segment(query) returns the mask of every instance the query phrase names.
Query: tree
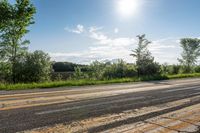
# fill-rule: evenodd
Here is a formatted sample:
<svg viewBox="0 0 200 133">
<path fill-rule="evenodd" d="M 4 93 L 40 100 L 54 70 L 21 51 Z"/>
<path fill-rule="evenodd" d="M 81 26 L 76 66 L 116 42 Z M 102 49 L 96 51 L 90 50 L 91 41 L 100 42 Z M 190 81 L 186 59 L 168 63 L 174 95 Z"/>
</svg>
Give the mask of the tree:
<svg viewBox="0 0 200 133">
<path fill-rule="evenodd" d="M 154 58 L 151 54 L 147 47 L 148 47 L 148 46 L 151 42 L 146 39 L 145 36 L 146 35 L 139 35 L 137 36 L 139 40 L 138 47 L 134 50 L 131 51 L 134 52 L 130 55 L 133 56 L 135 59 L 136 57 L 136 62 L 138 77 L 141 75 L 146 75 L 148 76 L 160 73 L 160 65 L 158 63 L 154 62 Z"/>
<path fill-rule="evenodd" d="M 102 79 L 103 77 L 103 72 L 106 66 L 107 65 L 103 63 L 98 61 L 96 61 L 92 62 L 89 66 L 89 70 L 90 70 L 89 76 L 94 79 Z"/>
<path fill-rule="evenodd" d="M 73 74 L 73 79 L 80 80 L 80 79 L 84 79 L 88 78 L 88 75 L 86 73 L 82 72 L 81 68 L 78 66 L 74 68 L 76 69 L 75 70 Z"/>
<path fill-rule="evenodd" d="M 194 66 L 197 62 L 197 60 L 200 55 L 200 39 L 184 38 L 182 39 L 181 39 L 180 43 L 183 50 L 183 51 L 181 55 L 182 58 L 177 60 L 184 66 L 184 72 L 191 72 L 192 68 L 192 66 Z"/>
<path fill-rule="evenodd" d="M 9 74 L 10 76 L 10 64 L 6 62 L 0 62 L 0 82 L 7 82 L 11 80 Z"/>
<path fill-rule="evenodd" d="M 103 78 L 108 79 L 124 78 L 127 77 L 133 77 L 137 75 L 137 73 L 135 69 L 134 65 L 130 64 L 132 65 L 127 64 L 126 62 L 121 59 L 120 58 L 117 62 L 109 64 L 107 64 L 103 72 Z"/>
<path fill-rule="evenodd" d="M 34 6 L 30 3 L 30 0 L 16 0 L 16 4 L 12 5 L 6 0 L 1 0 L 0 3 L 0 51 L 0 55 L 1 59 L 3 59 L 7 61 L 11 64 L 11 70 L 12 80 L 15 84 L 16 80 L 16 69 L 16 65 L 19 59 L 20 58 L 26 54 L 27 50 L 27 46 L 30 42 L 28 40 L 24 40 L 23 37 L 30 31 L 26 28 L 30 25 L 34 23 L 33 18 L 34 13 L 35 15 L 36 10 Z"/>
<path fill-rule="evenodd" d="M 16 82 L 44 82 L 49 80 L 50 79 L 50 75 L 52 71 L 52 63 L 51 63 L 49 55 L 45 53 L 42 51 L 34 51 L 36 52 L 26 54 L 26 56 L 17 62 L 16 67 Z"/>
<path fill-rule="evenodd" d="M 77 64 L 69 62 L 53 62 L 53 66 L 54 72 L 74 72 L 76 67 L 81 67 L 81 68 L 83 72 L 83 68 L 87 66 L 85 65 Z"/>
</svg>

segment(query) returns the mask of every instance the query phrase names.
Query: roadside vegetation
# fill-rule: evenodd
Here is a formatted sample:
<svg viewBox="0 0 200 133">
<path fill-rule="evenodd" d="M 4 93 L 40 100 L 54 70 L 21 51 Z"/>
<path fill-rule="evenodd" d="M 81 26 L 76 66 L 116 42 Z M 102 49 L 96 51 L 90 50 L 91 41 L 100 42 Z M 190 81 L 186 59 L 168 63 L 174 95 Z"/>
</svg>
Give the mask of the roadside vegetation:
<svg viewBox="0 0 200 133">
<path fill-rule="evenodd" d="M 103 85 L 117 83 L 125 83 L 138 82 L 145 81 L 162 80 L 178 79 L 183 78 L 196 78 L 200 77 L 200 73 L 195 73 L 191 74 L 180 74 L 176 75 L 160 76 L 154 76 L 148 77 L 144 76 L 139 78 L 136 77 L 128 78 L 112 79 L 108 80 L 91 80 L 87 79 L 77 80 L 67 80 L 46 82 L 38 83 L 25 83 L 7 84 L 0 84 L 0 90 L 21 90 L 32 89 L 36 89 L 40 88 L 43 89 L 48 88 L 65 87 L 81 86 L 92 85 Z"/>
<path fill-rule="evenodd" d="M 68 62 L 52 62 L 51 59 L 47 53 L 38 50 L 33 52 L 28 52 L 28 45 L 30 41 L 25 39 L 25 35 L 29 32 L 28 27 L 34 23 L 34 15 L 36 12 L 35 6 L 31 4 L 30 0 L 16 0 L 16 4 L 12 5 L 6 0 L 2 0 L 0 3 L 0 71 L 0 90 L 17 90 L 22 89 L 45 88 L 49 88 L 67 86 L 75 86 L 92 85 L 114 83 L 134 82 L 143 81 L 157 80 L 172 79 L 194 77 L 200 77 L 200 67 L 198 64 L 198 59 L 200 55 L 200 39 L 194 38 L 186 38 L 180 39 L 180 45 L 183 49 L 180 60 L 178 58 L 179 64 L 170 65 L 166 64 L 160 64 L 154 60 L 154 58 L 148 48 L 151 43 L 146 37 L 145 35 L 137 35 L 138 41 L 137 48 L 133 50 L 130 54 L 136 62 L 134 63 L 128 63 L 120 59 L 114 62 L 105 62 L 95 61 L 88 65 L 81 65 Z"/>
</svg>

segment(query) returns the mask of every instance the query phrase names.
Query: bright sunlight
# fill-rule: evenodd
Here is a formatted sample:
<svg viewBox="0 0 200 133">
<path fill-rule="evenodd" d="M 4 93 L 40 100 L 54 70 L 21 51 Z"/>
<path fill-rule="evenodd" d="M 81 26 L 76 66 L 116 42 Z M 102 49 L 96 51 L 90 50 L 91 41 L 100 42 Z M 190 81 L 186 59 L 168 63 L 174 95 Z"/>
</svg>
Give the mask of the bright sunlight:
<svg viewBox="0 0 200 133">
<path fill-rule="evenodd" d="M 139 0 L 119 0 L 117 4 L 118 4 L 118 10 L 121 15 L 125 17 L 130 17 L 137 13 L 137 12 L 139 8 Z"/>
</svg>

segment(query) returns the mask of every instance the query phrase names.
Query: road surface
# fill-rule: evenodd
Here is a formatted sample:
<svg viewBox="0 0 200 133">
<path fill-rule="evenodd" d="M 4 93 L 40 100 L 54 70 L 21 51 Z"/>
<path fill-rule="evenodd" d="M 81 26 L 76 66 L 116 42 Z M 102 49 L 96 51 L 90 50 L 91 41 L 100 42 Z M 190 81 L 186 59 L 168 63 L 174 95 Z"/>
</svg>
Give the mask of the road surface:
<svg viewBox="0 0 200 133">
<path fill-rule="evenodd" d="M 168 133 L 184 132 L 188 133 L 192 132 L 196 133 L 200 132 L 200 79 L 195 78 L 193 79 L 172 80 L 166 81 L 160 81 L 137 83 L 132 83 L 94 86 L 45 89 L 41 89 L 21 91 L 0 91 L 0 133 L 12 133 L 16 132 L 25 133 L 52 133 L 56 132 L 60 133 L 75 132 L 79 133 L 86 132 L 92 133 L 96 132 L 115 133 L 152 133 L 163 132 L 161 133 L 170 132 Z"/>
</svg>

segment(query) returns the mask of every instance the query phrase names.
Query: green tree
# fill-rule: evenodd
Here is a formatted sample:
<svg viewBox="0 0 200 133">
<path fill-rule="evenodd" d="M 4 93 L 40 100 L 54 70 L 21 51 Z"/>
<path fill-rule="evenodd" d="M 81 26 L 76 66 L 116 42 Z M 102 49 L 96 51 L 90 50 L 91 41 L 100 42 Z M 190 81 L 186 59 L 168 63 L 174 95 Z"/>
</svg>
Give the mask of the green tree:
<svg viewBox="0 0 200 133">
<path fill-rule="evenodd" d="M 113 63 L 106 65 L 106 66 L 103 72 L 103 77 L 106 79 L 124 78 L 127 77 L 133 77 L 137 75 L 135 68 L 133 64 L 130 65 L 128 64 L 124 61 L 120 59 L 115 63 Z"/>
<path fill-rule="evenodd" d="M 75 68 L 75 72 L 73 74 L 73 79 L 80 80 L 78 79 L 83 79 L 87 78 L 87 77 L 86 73 L 82 72 L 81 68 L 78 66 L 76 67 Z"/>
<path fill-rule="evenodd" d="M 50 80 L 50 75 L 52 71 L 52 64 L 50 60 L 50 58 L 48 54 L 43 52 L 44 51 L 34 51 L 36 52 L 26 54 L 26 56 L 19 61 L 17 62 L 16 67 L 16 82 L 44 82 Z"/>
<path fill-rule="evenodd" d="M 89 71 L 90 69 L 89 75 L 91 78 L 96 79 L 102 79 L 103 77 L 103 73 L 104 69 L 106 66 L 107 65 L 98 61 L 96 61 L 92 62 L 89 66 Z"/>
<path fill-rule="evenodd" d="M 0 82 L 9 82 L 11 80 L 10 77 L 10 72 L 11 74 L 10 67 L 11 67 L 9 63 L 5 62 L 0 62 Z"/>
<path fill-rule="evenodd" d="M 194 67 L 196 73 L 200 73 L 200 65 L 196 66 L 195 65 L 195 69 Z"/>
<path fill-rule="evenodd" d="M 181 65 L 171 65 L 170 68 L 169 74 L 179 74 L 181 69 Z"/>
<path fill-rule="evenodd" d="M 137 36 L 139 40 L 138 47 L 134 50 L 131 51 L 134 52 L 130 55 L 133 56 L 135 59 L 136 57 L 136 62 L 138 77 L 141 75 L 145 75 L 149 76 L 160 73 L 160 65 L 158 63 L 154 62 L 154 57 L 150 54 L 152 53 L 148 50 L 148 46 L 151 42 L 145 38 L 145 35 L 139 35 Z"/>
<path fill-rule="evenodd" d="M 165 63 L 161 65 L 161 70 L 162 74 L 169 74 L 169 65 L 166 63 Z"/>
<path fill-rule="evenodd" d="M 197 63 L 197 60 L 200 55 L 200 39 L 184 38 L 182 39 L 181 39 L 180 43 L 183 50 L 183 51 L 181 55 L 182 58 L 177 60 L 184 66 L 184 72 L 188 73 L 192 71 L 192 67 Z"/>
<path fill-rule="evenodd" d="M 30 25 L 34 23 L 33 18 L 34 15 L 36 11 L 35 7 L 30 3 L 30 0 L 16 0 L 16 4 L 12 5 L 6 0 L 1 0 L 0 3 L 0 54 L 1 58 L 3 58 L 11 64 L 11 70 L 12 80 L 15 84 L 16 80 L 17 72 L 16 67 L 18 60 L 26 53 L 29 42 L 29 41 L 22 38 L 30 31 L 26 28 Z"/>
</svg>

